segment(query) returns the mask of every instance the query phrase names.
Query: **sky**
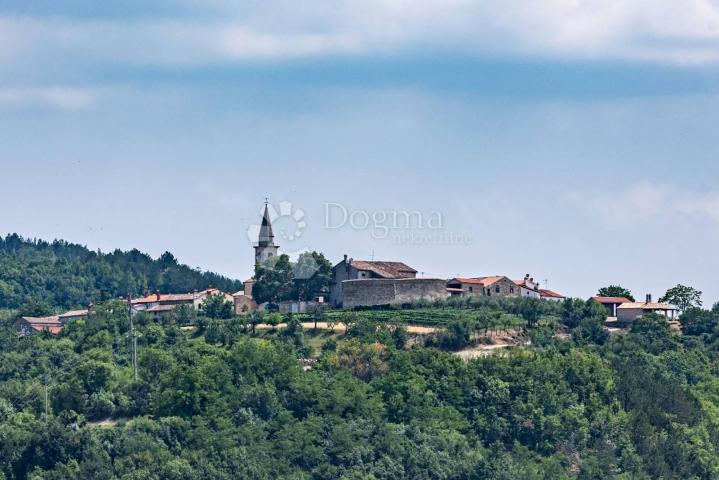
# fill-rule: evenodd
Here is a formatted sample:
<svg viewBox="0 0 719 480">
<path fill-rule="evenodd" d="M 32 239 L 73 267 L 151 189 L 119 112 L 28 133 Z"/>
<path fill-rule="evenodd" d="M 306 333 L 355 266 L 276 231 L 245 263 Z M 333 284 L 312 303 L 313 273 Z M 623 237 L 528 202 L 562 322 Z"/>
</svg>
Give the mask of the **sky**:
<svg viewBox="0 0 719 480">
<path fill-rule="evenodd" d="M 656 298 L 678 282 L 700 289 L 707 306 L 719 300 L 719 6 L 717 0 L 509 0 L 502 2 L 458 0 L 317 0 L 313 1 L 133 0 L 125 2 L 4 0 L 0 5 L 0 236 L 14 231 L 28 238 L 60 238 L 105 251 L 136 248 L 156 256 L 170 250 L 183 263 L 242 279 L 251 276 L 254 256 L 248 234 L 260 220 L 265 196 L 277 212 L 275 239 L 285 253 L 319 249 L 335 264 L 346 254 L 355 259 L 402 260 L 427 277 L 504 275 L 517 279 L 528 273 L 553 290 L 569 296 L 588 297 L 607 284 L 622 284 L 640 298 L 649 292 Z"/>
</svg>

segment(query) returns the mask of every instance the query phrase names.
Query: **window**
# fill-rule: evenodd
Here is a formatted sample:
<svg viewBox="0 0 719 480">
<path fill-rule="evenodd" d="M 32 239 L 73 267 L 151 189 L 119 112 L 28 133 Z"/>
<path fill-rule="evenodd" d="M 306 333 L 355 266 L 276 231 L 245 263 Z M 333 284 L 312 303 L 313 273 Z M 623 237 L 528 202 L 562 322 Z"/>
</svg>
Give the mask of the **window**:
<svg viewBox="0 0 719 480">
<path fill-rule="evenodd" d="M 273 256 L 273 253 L 269 252 L 271 253 L 268 253 L 268 258 Z"/>
<path fill-rule="evenodd" d="M 469 288 L 469 292 L 473 292 L 473 288 L 471 285 Z"/>
<path fill-rule="evenodd" d="M 495 292 L 498 293 L 500 293 L 500 287 L 498 284 L 495 288 Z"/>
<path fill-rule="evenodd" d="M 510 294 L 513 294 L 514 292 L 514 288 L 512 287 L 510 287 Z"/>
</svg>

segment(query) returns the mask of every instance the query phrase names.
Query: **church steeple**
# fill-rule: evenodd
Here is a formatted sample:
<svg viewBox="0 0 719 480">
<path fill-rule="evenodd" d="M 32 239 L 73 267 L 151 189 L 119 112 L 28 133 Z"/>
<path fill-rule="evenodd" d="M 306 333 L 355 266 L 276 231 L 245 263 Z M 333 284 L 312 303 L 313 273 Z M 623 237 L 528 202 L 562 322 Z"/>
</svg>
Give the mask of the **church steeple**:
<svg viewBox="0 0 719 480">
<path fill-rule="evenodd" d="M 274 238 L 270 216 L 268 206 L 268 202 L 266 199 L 265 203 L 265 207 L 262 221 L 258 241 L 258 246 L 263 247 L 274 246 Z"/>
<path fill-rule="evenodd" d="M 262 263 L 275 256 L 277 256 L 279 247 L 274 244 L 274 235 L 272 229 L 271 219 L 268 205 L 269 203 L 268 198 L 265 201 L 265 207 L 259 234 L 257 246 L 254 247 L 255 251 L 255 259 L 256 263 Z"/>
</svg>

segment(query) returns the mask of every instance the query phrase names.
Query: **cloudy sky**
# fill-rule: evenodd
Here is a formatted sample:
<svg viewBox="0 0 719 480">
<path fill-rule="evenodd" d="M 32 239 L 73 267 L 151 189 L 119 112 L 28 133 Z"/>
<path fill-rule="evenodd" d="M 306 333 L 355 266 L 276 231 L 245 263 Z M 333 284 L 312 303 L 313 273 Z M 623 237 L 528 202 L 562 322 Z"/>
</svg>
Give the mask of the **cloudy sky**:
<svg viewBox="0 0 719 480">
<path fill-rule="evenodd" d="M 335 262 L 345 253 L 356 258 L 403 260 L 428 276 L 531 275 L 566 295 L 587 296 L 608 283 L 623 283 L 639 297 L 683 282 L 703 290 L 706 304 L 719 299 L 719 3 L 715 0 L 508 0 L 501 2 L 457 0 L 350 0 L 280 1 L 176 0 L 109 2 L 82 0 L 3 0 L 0 11 L 0 233 L 17 232 L 27 237 L 62 238 L 104 250 L 138 248 L 156 256 L 169 249 L 184 263 L 241 278 L 250 276 L 253 256 L 246 232 L 258 219 L 265 196 L 297 218 L 281 217 L 278 241 L 287 252 L 318 248 Z"/>
</svg>

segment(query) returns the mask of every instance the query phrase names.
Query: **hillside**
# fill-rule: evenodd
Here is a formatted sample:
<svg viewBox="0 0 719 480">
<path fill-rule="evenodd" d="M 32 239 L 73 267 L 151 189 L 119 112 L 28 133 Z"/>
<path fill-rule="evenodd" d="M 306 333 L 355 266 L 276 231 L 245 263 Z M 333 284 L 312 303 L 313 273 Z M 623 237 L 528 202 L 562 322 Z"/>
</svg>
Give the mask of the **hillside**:
<svg viewBox="0 0 719 480">
<path fill-rule="evenodd" d="M 29 305 L 56 308 L 72 308 L 102 301 L 130 293 L 137 295 L 145 291 L 184 292 L 206 288 L 211 285 L 226 291 L 235 291 L 241 288 L 241 283 L 214 273 L 200 271 L 178 263 L 173 255 L 167 252 L 156 260 L 135 249 L 127 252 L 116 250 L 111 253 L 94 252 L 80 245 L 57 239 L 51 243 L 41 240 L 25 239 L 15 233 L 4 238 L 0 237 L 0 309 L 14 309 Z"/>
<path fill-rule="evenodd" d="M 444 319 L 446 330 L 418 338 L 391 312 L 342 313 L 343 328 L 335 332 L 308 329 L 294 316 L 281 317 L 285 328 L 254 328 L 254 321 L 271 320 L 263 315 L 222 320 L 197 319 L 194 328 L 180 327 L 171 316 L 158 323 L 138 315 L 138 373 L 133 379 L 128 319 L 116 301 L 98 306 L 92 318 L 73 322 L 57 336 L 46 334 L 18 337 L 10 326 L 0 326 L 0 479 L 285 479 L 589 480 L 710 479 L 719 478 L 719 309 L 692 311 L 683 336 L 672 330 L 662 317 L 653 315 L 637 320 L 627 333 L 609 336 L 600 328 L 603 320 L 592 302 L 571 301 L 559 306 L 528 299 L 487 299 L 467 307 L 423 308 L 419 314 Z M 463 361 L 454 348 L 511 327 L 527 341 L 500 352 Z M 481 319 L 513 319 L 514 327 L 502 321 L 488 328 Z"/>
</svg>

